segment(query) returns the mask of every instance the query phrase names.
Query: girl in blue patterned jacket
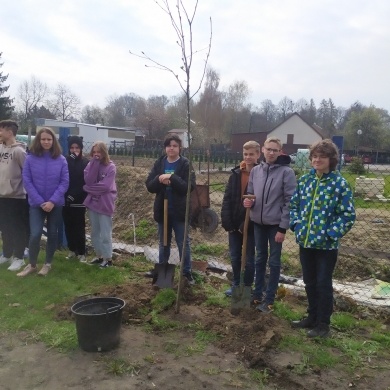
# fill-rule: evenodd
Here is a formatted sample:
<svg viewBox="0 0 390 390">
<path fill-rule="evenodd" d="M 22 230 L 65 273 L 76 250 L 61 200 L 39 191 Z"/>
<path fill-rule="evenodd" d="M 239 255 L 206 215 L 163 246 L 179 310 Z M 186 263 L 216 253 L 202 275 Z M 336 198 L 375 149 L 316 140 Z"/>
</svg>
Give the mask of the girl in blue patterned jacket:
<svg viewBox="0 0 390 390">
<path fill-rule="evenodd" d="M 313 167 L 310 172 L 300 178 L 290 204 L 290 228 L 295 234 L 300 251 L 300 259 L 308 302 L 308 317 L 292 323 L 293 328 L 309 328 L 308 337 L 327 337 L 330 331 L 329 327 L 331 315 L 333 311 L 333 295 L 332 276 L 337 261 L 339 241 L 352 227 L 355 220 L 355 214 L 352 193 L 348 183 L 336 169 L 338 161 L 338 150 L 335 144 L 329 140 L 323 140 L 313 144 L 310 148 L 309 158 Z"/>
</svg>

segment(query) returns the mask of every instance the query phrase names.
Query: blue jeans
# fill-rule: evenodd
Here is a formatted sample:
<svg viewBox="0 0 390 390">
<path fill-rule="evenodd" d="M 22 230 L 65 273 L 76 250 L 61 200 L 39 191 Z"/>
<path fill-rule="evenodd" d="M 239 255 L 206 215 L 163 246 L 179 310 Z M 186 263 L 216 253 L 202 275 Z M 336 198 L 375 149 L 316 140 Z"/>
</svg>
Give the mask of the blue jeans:
<svg viewBox="0 0 390 390">
<path fill-rule="evenodd" d="M 333 293 L 332 276 L 337 260 L 338 250 L 324 250 L 300 247 L 300 261 L 302 266 L 303 278 L 308 301 L 308 316 L 317 323 L 330 324 L 330 318 L 333 311 Z"/>
<path fill-rule="evenodd" d="M 229 248 L 232 267 L 233 275 L 233 285 L 236 286 L 240 285 L 241 266 L 242 252 L 243 238 L 243 234 L 238 231 L 229 232 Z M 254 280 L 255 268 L 254 264 L 255 254 L 255 249 L 254 236 L 253 232 L 249 233 L 248 231 L 247 243 L 246 256 L 246 263 L 244 275 L 244 286 L 252 286 Z"/>
<path fill-rule="evenodd" d="M 177 220 L 170 212 L 168 218 L 168 226 L 167 245 L 168 246 L 164 247 L 163 236 L 163 223 L 158 223 L 159 243 L 159 263 L 163 263 L 169 260 L 171 247 L 172 235 L 172 229 L 175 234 L 175 238 L 179 253 L 180 259 L 181 261 L 182 257 L 182 253 L 184 238 L 184 231 L 185 223 Z M 191 272 L 191 262 L 190 239 L 188 233 L 185 239 L 185 251 L 183 271 L 184 274 Z"/>
<path fill-rule="evenodd" d="M 262 297 L 265 286 L 265 278 L 267 263 L 268 260 L 270 272 L 268 283 L 266 290 L 265 302 L 268 304 L 273 304 L 278 286 L 281 266 L 281 257 L 282 243 L 275 242 L 275 237 L 278 230 L 278 225 L 261 225 L 254 223 L 254 230 L 256 251 L 255 268 L 256 275 L 255 280 L 254 298 L 261 299 Z M 269 248 L 269 257 L 268 254 L 268 246 Z"/>
<path fill-rule="evenodd" d="M 91 226 L 91 237 L 92 245 L 97 256 L 98 257 L 103 257 L 104 259 L 111 260 L 112 256 L 112 217 L 90 210 L 88 210 L 88 214 Z"/>
<path fill-rule="evenodd" d="M 30 217 L 30 229 L 29 252 L 29 263 L 34 266 L 37 264 L 37 260 L 40 248 L 40 243 L 44 225 L 45 219 L 47 220 L 47 232 L 46 255 L 45 264 L 51 264 L 55 252 L 57 248 L 58 236 L 58 229 L 62 219 L 62 206 L 54 206 L 50 212 L 46 212 L 40 207 L 30 207 L 29 213 Z"/>
</svg>

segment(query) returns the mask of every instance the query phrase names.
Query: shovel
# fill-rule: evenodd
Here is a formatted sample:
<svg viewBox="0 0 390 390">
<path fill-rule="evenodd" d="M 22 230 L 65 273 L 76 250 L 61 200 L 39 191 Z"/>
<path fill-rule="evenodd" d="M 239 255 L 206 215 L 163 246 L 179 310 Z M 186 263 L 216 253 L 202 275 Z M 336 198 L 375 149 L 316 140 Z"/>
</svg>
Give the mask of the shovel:
<svg viewBox="0 0 390 390">
<path fill-rule="evenodd" d="M 163 234 L 164 256 L 165 256 L 164 263 L 156 264 L 154 271 L 155 277 L 153 280 L 153 285 L 161 289 L 168 288 L 173 288 L 173 283 L 175 271 L 175 265 L 168 263 L 170 257 L 166 255 L 168 242 L 168 201 L 167 194 L 165 191 L 164 204 L 164 213 L 163 230 Z"/>
<path fill-rule="evenodd" d="M 242 249 L 241 266 L 240 281 L 240 285 L 233 287 L 231 301 L 231 313 L 235 314 L 241 309 L 250 308 L 251 298 L 251 286 L 244 286 L 244 278 L 246 263 L 246 259 L 248 228 L 250 212 L 250 208 L 246 208 L 245 218 L 243 232 L 243 242 Z M 255 199 L 255 195 L 245 195 L 243 198 Z"/>
</svg>

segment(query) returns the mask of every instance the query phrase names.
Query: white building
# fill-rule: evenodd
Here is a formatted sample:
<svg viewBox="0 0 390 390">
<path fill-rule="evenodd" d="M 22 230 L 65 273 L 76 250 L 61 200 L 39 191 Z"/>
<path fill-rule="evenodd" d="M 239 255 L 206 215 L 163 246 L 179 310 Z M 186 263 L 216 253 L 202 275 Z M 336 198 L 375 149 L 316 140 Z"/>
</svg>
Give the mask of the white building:
<svg viewBox="0 0 390 390">
<path fill-rule="evenodd" d="M 63 150 L 67 150 L 67 140 L 68 136 L 76 135 L 82 137 L 85 151 L 88 152 L 95 141 L 102 141 L 107 144 L 108 147 L 115 145 L 117 147 L 131 147 L 135 141 L 135 128 L 126 128 L 107 126 L 97 124 L 95 125 L 67 121 L 63 121 L 50 119 L 40 118 L 36 119 L 37 131 L 44 127 L 49 127 L 57 134 Z"/>
</svg>

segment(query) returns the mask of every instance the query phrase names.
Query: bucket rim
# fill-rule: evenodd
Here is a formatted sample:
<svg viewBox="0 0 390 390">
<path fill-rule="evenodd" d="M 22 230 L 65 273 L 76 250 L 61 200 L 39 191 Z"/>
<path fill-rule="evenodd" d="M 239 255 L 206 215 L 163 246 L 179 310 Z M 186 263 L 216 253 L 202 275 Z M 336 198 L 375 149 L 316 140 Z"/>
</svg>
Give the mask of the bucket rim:
<svg viewBox="0 0 390 390">
<path fill-rule="evenodd" d="M 77 316 L 104 316 L 116 313 L 123 310 L 126 305 L 126 301 L 120 298 L 116 297 L 94 297 L 96 298 L 85 299 L 81 301 L 74 303 L 71 307 L 71 313 Z M 105 303 L 119 304 L 119 306 L 110 312 L 106 311 L 98 314 L 82 313 L 78 312 L 77 309 L 80 309 L 85 306 L 89 306 L 95 304 L 100 304 Z"/>
</svg>

